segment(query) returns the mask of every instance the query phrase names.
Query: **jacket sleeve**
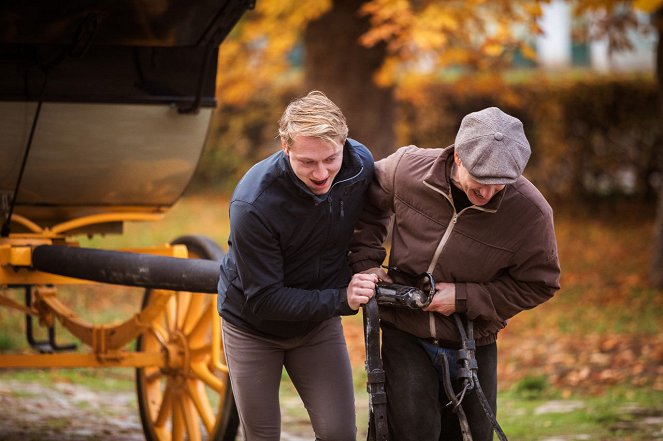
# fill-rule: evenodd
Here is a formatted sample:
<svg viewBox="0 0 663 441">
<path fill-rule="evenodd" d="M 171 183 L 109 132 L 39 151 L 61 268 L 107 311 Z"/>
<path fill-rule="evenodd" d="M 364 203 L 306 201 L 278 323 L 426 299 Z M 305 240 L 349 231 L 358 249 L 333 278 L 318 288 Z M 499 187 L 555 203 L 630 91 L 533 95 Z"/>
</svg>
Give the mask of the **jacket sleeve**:
<svg viewBox="0 0 663 441">
<path fill-rule="evenodd" d="M 277 233 L 271 230 L 269 225 L 256 211 L 253 206 L 245 202 L 235 201 L 230 206 L 231 238 L 237 269 L 246 299 L 245 308 L 249 308 L 257 316 L 265 320 L 298 321 L 306 320 L 315 321 L 322 320 L 339 315 L 349 315 L 357 313 L 347 305 L 346 288 L 334 288 L 318 290 L 306 290 L 284 286 L 283 259 Z"/>
<path fill-rule="evenodd" d="M 349 247 L 348 259 L 354 273 L 380 266 L 386 257 L 386 250 L 384 244 L 387 235 L 389 223 L 394 212 L 394 181 L 398 164 L 406 148 L 402 148 L 388 157 L 376 162 L 374 176 L 369 188 L 366 205 L 356 225 Z"/>
<path fill-rule="evenodd" d="M 560 287 L 560 268 L 551 210 L 539 219 L 533 219 L 528 231 L 523 232 L 521 245 L 514 255 L 510 266 L 496 279 L 486 283 L 456 283 L 456 303 L 458 312 L 466 312 L 470 319 L 492 323 L 491 327 L 498 329 L 504 327 L 506 321 L 521 311 L 533 308 L 551 298 Z"/>
</svg>

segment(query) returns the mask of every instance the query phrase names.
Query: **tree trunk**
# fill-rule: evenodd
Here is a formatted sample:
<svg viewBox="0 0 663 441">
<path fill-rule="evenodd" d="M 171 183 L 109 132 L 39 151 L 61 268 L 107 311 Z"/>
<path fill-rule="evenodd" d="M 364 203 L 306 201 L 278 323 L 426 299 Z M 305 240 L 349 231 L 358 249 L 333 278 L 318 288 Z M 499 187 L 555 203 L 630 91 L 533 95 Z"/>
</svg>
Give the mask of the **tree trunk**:
<svg viewBox="0 0 663 441">
<path fill-rule="evenodd" d="M 658 200 L 655 227 L 654 247 L 652 261 L 650 271 L 650 280 L 654 288 L 663 289 L 663 183 L 659 183 Z M 658 35 L 656 65 L 656 74 L 658 86 L 661 116 L 663 120 L 663 43 L 662 39 L 663 23 L 663 7 L 656 12 L 653 17 L 653 21 L 656 27 Z M 660 170 L 663 171 L 663 155 L 661 155 L 661 165 Z"/>
<path fill-rule="evenodd" d="M 385 57 L 386 51 L 384 43 L 367 49 L 358 42 L 359 38 L 370 26 L 368 19 L 357 14 L 365 0 L 335 0 L 332 8 L 324 15 L 308 25 L 304 35 L 305 52 L 304 56 L 305 82 L 308 90 L 316 89 L 322 91 L 341 108 L 348 121 L 349 136 L 365 144 L 371 151 L 376 159 L 386 156 L 395 150 L 394 108 L 395 104 L 393 88 L 378 87 L 373 80 L 373 76 L 380 67 Z"/>
</svg>

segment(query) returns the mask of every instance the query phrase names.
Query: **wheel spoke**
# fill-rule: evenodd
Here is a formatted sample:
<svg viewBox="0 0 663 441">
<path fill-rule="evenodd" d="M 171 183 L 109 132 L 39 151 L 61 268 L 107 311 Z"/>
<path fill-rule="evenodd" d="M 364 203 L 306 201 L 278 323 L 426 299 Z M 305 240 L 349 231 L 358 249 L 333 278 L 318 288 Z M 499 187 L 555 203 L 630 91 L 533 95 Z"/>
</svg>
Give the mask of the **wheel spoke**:
<svg viewBox="0 0 663 441">
<path fill-rule="evenodd" d="M 166 383 L 166 389 L 163 395 L 163 399 L 159 405 L 158 413 L 156 418 L 153 424 L 158 427 L 164 427 L 166 423 L 173 413 L 173 407 L 175 402 L 174 397 L 175 393 L 174 386 L 170 380 Z"/>
<path fill-rule="evenodd" d="M 172 434 L 170 431 L 168 426 L 165 426 L 161 427 L 155 427 L 155 431 L 158 439 L 160 441 L 171 441 L 172 439 Z"/>
<path fill-rule="evenodd" d="M 185 425 L 183 412 L 184 412 L 181 401 L 181 397 L 179 397 L 173 404 L 172 432 L 172 437 L 173 441 L 183 441 L 185 433 Z"/>
<path fill-rule="evenodd" d="M 169 426 L 165 426 L 163 427 L 154 427 L 157 438 L 160 441 L 171 441 L 172 439 L 172 434 L 169 429 Z"/>
<path fill-rule="evenodd" d="M 184 323 L 182 329 L 185 334 L 189 334 L 198 321 L 203 315 L 205 313 L 205 309 L 208 305 L 209 295 L 203 294 L 192 294 L 189 304 Z"/>
<path fill-rule="evenodd" d="M 164 311 L 165 315 L 165 325 L 167 330 L 172 330 L 176 329 L 177 306 L 176 301 L 177 295 L 174 295 L 167 303 Z"/>
<path fill-rule="evenodd" d="M 166 348 L 166 343 L 168 340 L 168 334 L 167 330 L 162 327 L 158 322 L 152 322 L 150 330 L 149 328 L 150 333 L 154 336 L 154 340 L 149 342 L 145 341 L 145 349 L 147 349 L 147 343 L 153 343 L 148 349 L 154 350 L 158 348 L 153 344 L 155 340 L 159 345 L 158 349 L 159 348 Z"/>
<path fill-rule="evenodd" d="M 183 393 L 181 396 L 180 405 L 184 416 L 184 420 L 189 441 L 201 441 L 201 433 L 199 423 L 199 418 L 196 412 L 196 410 L 188 393 Z"/>
<path fill-rule="evenodd" d="M 192 380 L 187 381 L 189 395 L 206 429 L 208 434 L 212 433 L 215 423 L 215 416 L 204 386 L 201 381 Z"/>
<path fill-rule="evenodd" d="M 217 313 L 215 309 L 210 307 L 200 318 L 193 328 L 191 332 L 187 336 L 189 343 L 189 347 L 199 347 L 201 342 L 205 342 L 209 341 L 210 337 L 210 332 L 212 329 L 213 324 L 213 320 L 212 315 Z"/>
<path fill-rule="evenodd" d="M 211 357 L 212 345 L 208 342 L 201 346 L 193 348 L 189 348 L 189 352 L 190 358 L 192 362 L 201 362 L 209 360 Z"/>
<path fill-rule="evenodd" d="M 177 323 L 177 329 L 182 329 L 187 317 L 187 313 L 192 294 L 190 292 L 180 291 L 175 294 L 177 307 L 176 309 L 177 317 L 176 325 Z"/>
<path fill-rule="evenodd" d="M 224 394 L 226 385 L 225 382 L 220 379 L 212 374 L 207 365 L 203 363 L 192 363 L 191 368 L 193 372 L 197 377 L 211 388 L 221 395 Z"/>
<path fill-rule="evenodd" d="M 204 344 L 206 345 L 194 349 L 190 349 L 190 358 L 193 363 L 207 363 L 211 371 L 217 371 L 222 373 L 227 374 L 229 371 L 226 365 L 218 360 L 214 359 L 212 349 L 212 344 Z"/>
</svg>

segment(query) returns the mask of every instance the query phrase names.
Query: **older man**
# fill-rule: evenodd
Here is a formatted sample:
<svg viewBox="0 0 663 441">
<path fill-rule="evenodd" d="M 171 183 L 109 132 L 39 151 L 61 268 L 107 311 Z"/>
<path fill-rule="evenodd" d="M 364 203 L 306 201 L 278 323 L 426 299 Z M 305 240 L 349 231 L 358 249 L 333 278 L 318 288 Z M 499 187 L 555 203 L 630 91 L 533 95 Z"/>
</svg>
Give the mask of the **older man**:
<svg viewBox="0 0 663 441">
<path fill-rule="evenodd" d="M 451 314 L 462 313 L 474 323 L 479 379 L 494 413 L 496 409 L 497 374 L 497 334 L 516 313 L 534 307 L 551 298 L 559 286 L 560 271 L 551 207 L 532 183 L 522 176 L 531 151 L 520 120 L 492 107 L 467 115 L 462 121 L 454 145 L 444 149 L 424 149 L 413 146 L 404 147 L 375 164 L 375 178 L 370 190 L 369 202 L 358 224 L 349 250 L 354 272 L 375 273 L 381 280 L 402 282 L 395 271 L 387 275 L 380 267 L 386 255 L 384 243 L 390 221 L 394 217 L 389 266 L 414 274 L 430 271 L 437 282 L 433 300 L 423 311 L 382 307 L 380 313 L 383 333 L 382 352 L 385 367 L 389 425 L 392 439 L 423 441 L 461 439 L 459 423 L 440 387 L 441 355 L 446 353 L 455 365 L 455 351 L 460 348 L 460 335 Z M 469 392 L 462 403 L 474 440 L 492 440 L 493 426 L 481 407 L 475 392 Z"/>
</svg>

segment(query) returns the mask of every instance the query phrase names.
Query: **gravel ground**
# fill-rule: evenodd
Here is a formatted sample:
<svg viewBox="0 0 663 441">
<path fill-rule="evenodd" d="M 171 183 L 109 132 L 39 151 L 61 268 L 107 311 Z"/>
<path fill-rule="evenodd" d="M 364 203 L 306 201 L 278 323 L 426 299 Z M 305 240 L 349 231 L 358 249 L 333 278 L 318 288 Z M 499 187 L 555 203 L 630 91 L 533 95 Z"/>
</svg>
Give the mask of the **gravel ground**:
<svg viewBox="0 0 663 441">
<path fill-rule="evenodd" d="M 86 387 L 64 383 L 56 383 L 51 386 L 45 386 L 41 384 L 10 380 L 0 383 L 0 411 L 3 416 L 0 432 L 0 440 L 15 441 L 58 441 L 62 440 L 81 441 L 104 439 L 121 439 L 125 441 L 140 441 L 144 439 L 134 394 L 127 392 L 104 392 L 92 391 Z"/>
<path fill-rule="evenodd" d="M 0 382 L 0 414 L 2 418 L 0 425 L 0 441 L 97 441 L 102 440 L 143 441 L 144 437 L 140 421 L 135 395 L 132 391 L 99 391 L 80 385 L 63 382 L 55 382 L 51 385 L 3 378 Z M 622 433 L 630 433 L 633 437 L 611 439 L 663 440 L 663 415 L 658 411 L 637 408 L 621 410 L 626 418 L 613 429 L 621 429 Z M 299 397 L 282 387 L 282 441 L 302 441 L 314 438 L 306 413 Z M 584 403 L 576 401 L 550 401 L 536 409 L 535 413 L 565 413 L 583 407 Z M 364 395 L 356 397 L 358 414 L 357 419 L 359 427 L 358 440 L 367 439 L 364 424 L 367 417 L 367 404 Z M 589 434 L 579 434 L 571 436 L 545 438 L 540 441 L 578 441 L 596 439 Z"/>
<path fill-rule="evenodd" d="M 0 383 L 0 414 L 2 418 L 0 425 L 0 441 L 91 441 L 106 440 L 143 441 L 144 437 L 134 392 L 121 391 L 109 392 L 95 391 L 80 385 L 58 382 L 51 385 L 4 379 Z M 282 441 L 307 441 L 314 438 L 309 422 L 300 399 L 296 396 L 284 396 L 281 398 L 283 413 L 283 423 Z M 358 399 L 358 409 L 367 406 Z M 360 439 L 365 439 L 365 432 L 360 429 Z"/>
</svg>

